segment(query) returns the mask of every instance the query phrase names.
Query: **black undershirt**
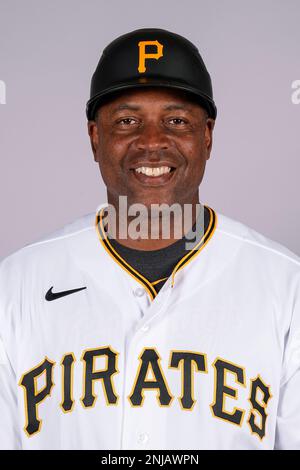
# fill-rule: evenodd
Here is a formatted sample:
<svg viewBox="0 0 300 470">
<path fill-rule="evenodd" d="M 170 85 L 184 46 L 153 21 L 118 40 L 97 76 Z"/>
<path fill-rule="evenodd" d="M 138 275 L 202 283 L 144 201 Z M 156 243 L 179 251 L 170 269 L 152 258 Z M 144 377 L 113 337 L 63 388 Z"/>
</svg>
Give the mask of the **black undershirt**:
<svg viewBox="0 0 300 470">
<path fill-rule="evenodd" d="M 193 239 L 185 236 L 164 248 L 156 250 L 138 250 L 124 246 L 114 239 L 109 238 L 111 245 L 126 262 L 151 282 L 153 282 L 163 278 L 168 278 L 176 265 L 190 250 L 186 250 L 185 244 L 193 242 Z M 204 207 L 204 233 L 206 233 L 209 222 L 209 211 L 205 205 Z M 162 288 L 166 279 L 154 285 L 157 292 Z M 196 223 L 193 226 L 192 231 L 195 231 Z"/>
</svg>

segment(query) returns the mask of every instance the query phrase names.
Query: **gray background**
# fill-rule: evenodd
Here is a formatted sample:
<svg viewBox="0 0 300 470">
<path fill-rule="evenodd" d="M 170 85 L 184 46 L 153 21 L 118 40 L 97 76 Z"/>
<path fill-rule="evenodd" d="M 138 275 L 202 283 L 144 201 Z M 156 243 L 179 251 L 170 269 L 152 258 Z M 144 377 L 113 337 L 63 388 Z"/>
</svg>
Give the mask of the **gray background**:
<svg viewBox="0 0 300 470">
<path fill-rule="evenodd" d="M 300 105 L 291 104 L 292 82 L 300 78 L 300 0 L 223 0 L 187 0 L 183 2 L 171 0 L 109 0 L 41 0 L 0 0 L 0 80 L 5 81 L 7 89 L 6 104 L 0 104 L 0 207 L 1 211 L 0 258 L 37 239 L 88 212 L 93 212 L 100 203 L 106 201 L 106 192 L 90 149 L 86 126 L 85 105 L 89 92 L 90 79 L 104 46 L 118 35 L 142 27 L 162 27 L 185 36 L 197 45 L 212 76 L 215 99 L 219 113 L 215 128 L 213 150 L 200 191 L 200 200 L 227 216 L 237 219 L 300 254 L 300 202 L 298 184 L 300 165 L 300 141 L 299 137 Z"/>
</svg>

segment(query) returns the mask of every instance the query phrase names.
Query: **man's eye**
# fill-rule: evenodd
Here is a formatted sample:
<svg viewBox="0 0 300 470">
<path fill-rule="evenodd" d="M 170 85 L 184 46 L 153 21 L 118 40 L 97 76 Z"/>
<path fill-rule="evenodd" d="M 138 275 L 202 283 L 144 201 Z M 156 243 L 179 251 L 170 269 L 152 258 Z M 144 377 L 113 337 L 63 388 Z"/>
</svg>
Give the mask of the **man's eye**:
<svg viewBox="0 0 300 470">
<path fill-rule="evenodd" d="M 173 119 L 169 119 L 169 122 L 173 125 L 182 125 L 186 124 L 186 121 L 184 119 L 180 118 L 171 118 Z"/>
<path fill-rule="evenodd" d="M 132 125 L 136 123 L 136 120 L 132 118 L 123 118 L 119 120 L 118 119 L 117 123 L 122 125 L 127 126 Z"/>
</svg>

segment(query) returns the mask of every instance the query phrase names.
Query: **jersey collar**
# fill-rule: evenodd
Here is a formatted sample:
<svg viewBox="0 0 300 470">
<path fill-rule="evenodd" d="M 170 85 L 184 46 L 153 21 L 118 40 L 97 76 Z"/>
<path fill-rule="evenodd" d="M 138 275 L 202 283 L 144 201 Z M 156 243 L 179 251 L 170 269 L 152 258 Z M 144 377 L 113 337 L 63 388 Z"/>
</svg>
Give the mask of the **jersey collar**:
<svg viewBox="0 0 300 470">
<path fill-rule="evenodd" d="M 110 242 L 104 227 L 103 218 L 107 206 L 106 204 L 99 207 L 96 214 L 95 223 L 97 234 L 101 244 L 109 255 L 113 258 L 116 263 L 120 265 L 123 269 L 145 288 L 149 295 L 151 300 L 154 300 L 158 293 L 154 285 L 159 281 L 151 282 L 129 264 L 114 248 Z M 217 225 L 217 216 L 215 212 L 212 208 L 205 206 L 209 212 L 209 222 L 201 239 L 187 254 L 183 256 L 173 269 L 171 276 L 171 286 L 174 287 L 175 281 L 175 275 L 199 254 L 203 249 L 212 237 Z"/>
</svg>

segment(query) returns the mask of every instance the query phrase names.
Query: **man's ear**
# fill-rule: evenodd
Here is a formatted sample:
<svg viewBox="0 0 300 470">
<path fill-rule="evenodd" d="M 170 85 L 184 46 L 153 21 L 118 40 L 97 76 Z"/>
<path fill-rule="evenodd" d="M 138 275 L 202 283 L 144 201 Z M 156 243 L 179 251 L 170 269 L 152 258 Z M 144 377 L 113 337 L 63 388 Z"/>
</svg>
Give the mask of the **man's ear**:
<svg viewBox="0 0 300 470">
<path fill-rule="evenodd" d="M 211 148 L 212 150 L 213 136 L 213 131 L 215 124 L 215 120 L 211 118 L 207 118 L 206 120 L 205 131 L 205 135 L 204 140 L 205 138 L 205 144 L 207 152 L 207 156 L 206 158 L 207 160 L 210 158 Z"/>
<path fill-rule="evenodd" d="M 97 125 L 96 121 L 88 121 L 87 125 L 88 129 L 88 133 L 90 138 L 91 147 L 94 155 L 94 160 L 97 161 L 97 151 L 99 143 L 99 137 Z"/>
</svg>

